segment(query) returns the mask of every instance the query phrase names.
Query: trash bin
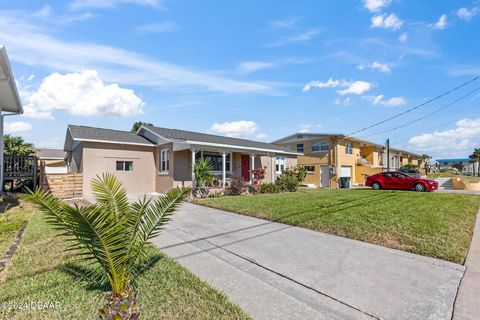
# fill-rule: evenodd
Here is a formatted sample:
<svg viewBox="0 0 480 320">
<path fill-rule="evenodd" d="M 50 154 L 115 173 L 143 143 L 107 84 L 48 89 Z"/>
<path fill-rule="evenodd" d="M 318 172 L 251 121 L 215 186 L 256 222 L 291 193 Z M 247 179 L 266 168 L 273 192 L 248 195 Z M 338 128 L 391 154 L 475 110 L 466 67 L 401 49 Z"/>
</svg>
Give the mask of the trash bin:
<svg viewBox="0 0 480 320">
<path fill-rule="evenodd" d="M 340 182 L 339 186 L 340 188 L 344 188 L 346 189 L 350 188 L 350 181 L 351 177 L 340 177 Z"/>
</svg>

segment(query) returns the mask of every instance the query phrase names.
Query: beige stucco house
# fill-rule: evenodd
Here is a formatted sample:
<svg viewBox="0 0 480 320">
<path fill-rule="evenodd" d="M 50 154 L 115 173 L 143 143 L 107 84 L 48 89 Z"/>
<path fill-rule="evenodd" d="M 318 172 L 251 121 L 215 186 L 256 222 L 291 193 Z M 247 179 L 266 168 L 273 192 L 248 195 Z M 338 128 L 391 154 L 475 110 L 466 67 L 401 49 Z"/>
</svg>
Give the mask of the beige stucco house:
<svg viewBox="0 0 480 320">
<path fill-rule="evenodd" d="M 83 192 L 86 199 L 91 198 L 90 181 L 103 172 L 110 172 L 119 177 L 130 194 L 163 193 L 176 186 L 191 186 L 193 179 L 191 167 L 194 162 L 200 159 L 205 159 L 213 163 L 214 171 L 222 188 L 228 183 L 228 179 L 234 176 L 242 177 L 246 182 L 252 182 L 251 169 L 262 168 L 266 169 L 265 182 L 271 182 L 287 167 L 297 165 L 297 157 L 301 152 L 288 150 L 284 147 L 268 143 L 181 130 L 146 126 L 142 126 L 136 133 L 84 126 L 68 125 L 64 149 L 67 153 L 66 160 L 69 173 L 81 173 L 83 177 Z"/>
<path fill-rule="evenodd" d="M 387 154 L 385 146 L 372 142 L 340 134 L 320 133 L 296 133 L 273 142 L 275 144 L 304 154 L 298 156 L 298 164 L 304 166 L 308 173 L 304 183 L 316 187 L 323 187 L 338 188 L 339 177 L 351 177 L 350 181 L 351 185 L 363 185 L 367 176 L 387 170 Z M 408 164 L 421 167 L 421 155 L 396 148 L 390 148 L 390 170 L 398 170 L 399 168 Z"/>
</svg>

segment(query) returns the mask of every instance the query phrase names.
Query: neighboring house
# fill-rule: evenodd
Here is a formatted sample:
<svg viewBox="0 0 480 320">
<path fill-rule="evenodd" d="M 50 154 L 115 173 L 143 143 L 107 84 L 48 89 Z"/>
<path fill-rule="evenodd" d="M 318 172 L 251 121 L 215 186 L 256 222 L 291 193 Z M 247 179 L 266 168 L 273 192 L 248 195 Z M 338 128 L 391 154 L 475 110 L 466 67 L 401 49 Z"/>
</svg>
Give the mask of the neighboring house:
<svg viewBox="0 0 480 320">
<path fill-rule="evenodd" d="M 271 182 L 287 167 L 297 165 L 297 156 L 303 153 L 287 150 L 280 146 L 262 142 L 187 131 L 149 126 L 142 126 L 137 133 L 84 126 L 68 125 L 64 149 L 67 153 L 66 158 L 68 168 L 70 173 L 82 173 L 84 196 L 89 199 L 92 193 L 90 187 L 91 180 L 103 172 L 109 172 L 115 174 L 123 182 L 129 194 L 158 193 L 163 193 L 176 186 L 191 186 L 193 178 L 191 167 L 194 162 L 201 159 L 205 159 L 213 163 L 215 173 L 221 186 L 228 183 L 228 179 L 234 176 L 242 177 L 245 182 L 252 181 L 251 168 L 266 168 L 265 182 Z"/>
<path fill-rule="evenodd" d="M 469 175 L 473 174 L 474 171 L 477 172 L 476 168 L 474 168 L 475 163 L 471 162 L 472 160 L 469 158 L 454 158 L 450 159 L 439 159 L 435 161 L 438 163 L 438 167 L 440 170 L 445 169 L 450 169 L 454 168 L 454 164 L 461 164 L 463 167 L 462 173 Z"/>
<path fill-rule="evenodd" d="M 0 192 L 3 191 L 4 172 L 3 163 L 4 163 L 3 156 L 4 154 L 3 149 L 4 145 L 3 141 L 4 133 L 4 117 L 9 115 L 22 114 L 23 110 L 20 98 L 16 86 L 13 74 L 4 45 L 0 45 Z"/>
<path fill-rule="evenodd" d="M 58 149 L 48 149 L 45 148 L 36 150 L 36 155 L 39 159 L 41 171 L 46 174 L 64 174 L 68 172 L 67 166 L 65 161 L 66 153 L 65 151 Z"/>
<path fill-rule="evenodd" d="M 372 175 L 386 170 L 387 164 L 387 153 L 384 146 L 371 142 L 355 138 L 347 137 L 342 134 L 300 133 L 296 133 L 273 142 L 274 144 L 288 148 L 304 154 L 298 157 L 298 164 L 306 167 L 308 173 L 304 183 L 318 187 L 327 187 L 334 188 L 338 187 L 338 177 L 351 177 L 350 181 L 352 185 L 363 185 L 367 175 Z M 421 163 L 421 155 L 398 149 L 390 148 L 390 170 L 396 170 L 403 166 L 410 164 L 420 167 Z"/>
</svg>

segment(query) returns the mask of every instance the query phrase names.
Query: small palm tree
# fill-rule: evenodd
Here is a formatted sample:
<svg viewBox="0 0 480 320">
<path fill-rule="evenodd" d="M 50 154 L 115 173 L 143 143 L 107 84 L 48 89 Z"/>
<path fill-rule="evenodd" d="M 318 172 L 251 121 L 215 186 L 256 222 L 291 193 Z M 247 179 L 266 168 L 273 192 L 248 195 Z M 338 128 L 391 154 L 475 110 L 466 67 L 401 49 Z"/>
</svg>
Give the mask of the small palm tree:
<svg viewBox="0 0 480 320">
<path fill-rule="evenodd" d="M 200 160 L 195 162 L 193 166 L 193 170 L 196 182 L 198 187 L 203 187 L 204 183 L 212 183 L 215 177 L 213 174 L 213 164 L 210 162 L 206 160 Z"/>
<path fill-rule="evenodd" d="M 6 154 L 21 155 L 30 155 L 36 152 L 33 144 L 31 143 L 27 143 L 22 137 L 18 136 L 12 136 L 8 134 L 7 133 L 4 137 L 4 153 Z"/>
<path fill-rule="evenodd" d="M 48 222 L 61 232 L 60 236 L 65 236 L 70 243 L 69 250 L 75 250 L 82 259 L 97 264 L 108 281 L 111 289 L 106 295 L 107 301 L 104 307 L 99 310 L 102 319 L 127 319 L 132 320 L 139 319 L 140 314 L 139 310 L 138 293 L 132 286 L 132 278 L 137 267 L 146 261 L 147 255 L 145 248 L 149 240 L 158 235 L 161 229 L 168 221 L 172 212 L 183 200 L 190 190 L 177 188 L 171 189 L 166 195 L 154 200 L 144 198 L 130 205 L 126 191 L 121 182 L 111 174 L 104 174 L 92 181 L 92 188 L 97 204 L 81 207 L 73 207 L 66 204 L 46 191 L 38 189 L 29 195 L 29 199 L 40 206 Z"/>
</svg>

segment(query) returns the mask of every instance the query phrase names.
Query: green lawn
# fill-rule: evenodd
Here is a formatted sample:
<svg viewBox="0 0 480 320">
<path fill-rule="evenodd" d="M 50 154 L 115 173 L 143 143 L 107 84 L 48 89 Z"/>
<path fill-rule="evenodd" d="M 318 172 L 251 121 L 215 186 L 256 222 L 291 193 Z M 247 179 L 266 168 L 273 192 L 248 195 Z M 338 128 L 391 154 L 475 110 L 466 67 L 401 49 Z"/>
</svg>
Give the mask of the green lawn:
<svg viewBox="0 0 480 320">
<path fill-rule="evenodd" d="M 103 303 L 102 293 L 105 288 L 100 284 L 92 284 L 88 282 L 82 272 L 84 265 L 68 254 L 64 252 L 65 245 L 60 238 L 55 236 L 55 232 L 45 223 L 43 213 L 34 213 L 31 218 L 21 243 L 14 256 L 8 269 L 6 282 L 0 285 L 0 306 L 4 303 L 37 301 L 59 303 L 60 308 L 39 310 L 14 310 L 0 307 L 0 319 L 98 319 L 97 310 Z M 237 306 L 230 302 L 228 298 L 152 247 L 149 252 L 153 267 L 142 273 L 137 284 L 140 293 L 141 319 L 248 319 L 247 315 Z"/>
<path fill-rule="evenodd" d="M 419 193 L 407 191 L 365 190 L 357 190 L 314 190 L 280 194 L 230 197 L 223 197 L 201 200 L 200 204 L 257 217 L 343 236 L 363 241 L 459 263 L 463 263 L 469 247 L 476 215 L 480 206 L 480 196 L 438 193 Z"/>
<path fill-rule="evenodd" d="M 8 204 L 1 203 L 0 206 L 1 209 L 5 209 L 10 208 L 5 213 L 4 210 L 0 210 L 2 213 L 0 213 L 0 261 L 4 256 L 8 248 L 9 248 L 16 236 L 20 228 L 21 228 L 25 221 L 27 221 L 29 217 L 29 209 L 25 210 L 25 206 L 30 206 L 21 201 L 20 205 L 12 207 Z"/>
</svg>

